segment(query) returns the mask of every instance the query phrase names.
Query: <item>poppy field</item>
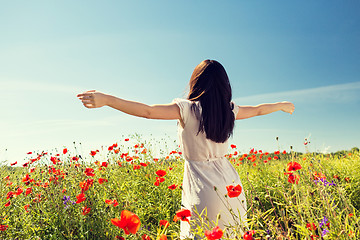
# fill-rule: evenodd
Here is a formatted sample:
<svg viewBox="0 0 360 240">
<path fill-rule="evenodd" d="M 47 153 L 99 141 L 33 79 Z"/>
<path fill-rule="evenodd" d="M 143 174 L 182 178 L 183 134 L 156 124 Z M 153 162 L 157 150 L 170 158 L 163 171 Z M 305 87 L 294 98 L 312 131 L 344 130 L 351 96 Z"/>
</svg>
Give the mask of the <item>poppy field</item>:
<svg viewBox="0 0 360 240">
<path fill-rule="evenodd" d="M 164 148 L 158 156 L 152 149 L 152 142 L 141 141 L 141 137 L 124 138 L 113 144 L 86 152 L 80 151 L 76 145 L 49 152 L 29 152 L 26 162 L 13 162 L 9 165 L 0 163 L 0 239 L 141 239 L 150 240 L 179 239 L 180 220 L 192 224 L 191 212 L 181 206 L 181 188 L 184 160 L 180 148 L 168 150 Z M 227 194 L 222 199 L 238 197 L 241 192 L 245 192 L 248 209 L 246 224 L 237 224 L 221 229 L 213 222 L 206 221 L 206 213 L 200 213 L 204 220 L 198 223 L 195 233 L 201 239 L 360 239 L 360 157 L 358 149 L 330 154 L 300 153 L 290 150 L 278 149 L 272 152 L 266 152 L 259 149 L 252 149 L 245 153 L 239 151 L 236 145 L 232 144 L 226 156 L 238 172 L 243 186 L 227 186 Z"/>
</svg>

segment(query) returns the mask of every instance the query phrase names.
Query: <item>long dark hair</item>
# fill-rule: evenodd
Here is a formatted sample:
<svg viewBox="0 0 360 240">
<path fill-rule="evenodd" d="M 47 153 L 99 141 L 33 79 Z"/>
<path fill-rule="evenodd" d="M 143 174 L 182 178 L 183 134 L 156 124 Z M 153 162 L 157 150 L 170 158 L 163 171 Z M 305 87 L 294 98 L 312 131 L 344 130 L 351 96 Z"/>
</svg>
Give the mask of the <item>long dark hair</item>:
<svg viewBox="0 0 360 240">
<path fill-rule="evenodd" d="M 189 84 L 190 89 L 188 96 L 188 100 L 193 101 L 199 101 L 202 109 L 201 114 L 195 103 L 193 104 L 191 108 L 200 121 L 198 133 L 205 132 L 206 138 L 218 143 L 223 143 L 233 134 L 234 122 L 235 119 L 233 111 L 234 105 L 231 104 L 232 94 L 231 86 L 226 72 L 223 66 L 218 62 L 214 60 L 204 60 L 195 68 L 191 77 Z"/>
</svg>

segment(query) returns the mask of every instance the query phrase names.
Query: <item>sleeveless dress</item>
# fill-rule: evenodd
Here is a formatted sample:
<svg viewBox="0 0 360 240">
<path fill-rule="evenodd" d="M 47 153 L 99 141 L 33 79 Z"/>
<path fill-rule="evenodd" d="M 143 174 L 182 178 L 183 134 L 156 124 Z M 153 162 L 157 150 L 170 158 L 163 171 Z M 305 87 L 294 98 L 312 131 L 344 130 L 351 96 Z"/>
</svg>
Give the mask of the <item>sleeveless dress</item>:
<svg viewBox="0 0 360 240">
<path fill-rule="evenodd" d="M 181 147 L 185 160 L 184 169 L 182 199 L 182 206 L 191 211 L 191 216 L 190 220 L 196 220 L 196 224 L 190 224 L 185 221 L 181 221 L 180 230 L 180 235 L 181 239 L 192 238 L 197 237 L 192 233 L 192 229 L 196 229 L 196 225 L 200 222 L 199 214 L 205 209 L 207 218 L 205 220 L 211 222 L 211 228 L 215 226 L 218 214 L 220 214 L 220 218 L 217 225 L 224 230 L 225 226 L 234 225 L 237 223 L 243 223 L 246 219 L 246 213 L 247 209 L 244 191 L 236 198 L 224 198 L 227 193 L 226 186 L 232 185 L 234 186 L 238 185 L 242 186 L 239 176 L 235 169 L 224 155 L 227 154 L 229 145 L 228 140 L 223 143 L 217 143 L 211 140 L 207 139 L 205 133 L 198 133 L 199 121 L 191 109 L 191 104 L 196 103 L 201 114 L 201 106 L 199 102 L 193 102 L 183 99 L 176 98 L 172 101 L 179 106 L 181 117 L 184 127 L 179 120 L 178 125 L 178 133 Z M 236 117 L 239 108 L 234 104 L 234 113 Z M 229 209 L 233 209 L 231 214 Z"/>
</svg>

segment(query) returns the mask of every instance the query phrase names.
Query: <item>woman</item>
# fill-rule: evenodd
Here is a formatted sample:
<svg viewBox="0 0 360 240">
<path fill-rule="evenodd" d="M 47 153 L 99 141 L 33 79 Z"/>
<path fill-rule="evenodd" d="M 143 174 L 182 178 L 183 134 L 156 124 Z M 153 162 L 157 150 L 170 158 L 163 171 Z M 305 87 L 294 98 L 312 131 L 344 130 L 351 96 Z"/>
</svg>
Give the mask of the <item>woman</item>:
<svg viewBox="0 0 360 240">
<path fill-rule="evenodd" d="M 131 115 L 152 119 L 159 119 L 178 120 L 178 129 L 180 141 L 185 160 L 183 181 L 182 204 L 185 208 L 191 210 L 192 216 L 194 220 L 191 226 L 186 222 L 181 222 L 181 231 L 180 235 L 182 239 L 193 237 L 192 231 L 200 222 L 200 218 L 205 218 L 213 223 L 217 222 L 218 226 L 223 229 L 227 226 L 243 224 L 246 219 L 246 199 L 243 191 L 237 198 L 225 198 L 227 185 L 242 186 L 238 173 L 224 156 L 228 149 L 228 139 L 233 134 L 234 120 L 250 118 L 256 116 L 268 114 L 280 110 L 292 114 L 295 106 L 289 102 L 262 104 L 255 106 L 239 106 L 231 102 L 232 94 L 230 83 L 225 70 L 221 64 L 214 60 L 203 60 L 194 70 L 189 83 L 190 90 L 187 99 L 174 99 L 173 103 L 150 106 L 142 103 L 122 99 L 93 90 L 77 95 L 86 108 L 98 108 L 106 105 Z"/>
</svg>

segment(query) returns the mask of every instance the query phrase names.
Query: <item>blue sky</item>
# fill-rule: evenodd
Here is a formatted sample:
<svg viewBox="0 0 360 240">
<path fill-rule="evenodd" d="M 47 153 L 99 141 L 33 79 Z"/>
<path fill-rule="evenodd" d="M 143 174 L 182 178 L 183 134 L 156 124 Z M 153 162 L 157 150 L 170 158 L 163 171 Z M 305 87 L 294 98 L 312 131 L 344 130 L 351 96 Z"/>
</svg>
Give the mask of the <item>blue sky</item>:
<svg viewBox="0 0 360 240">
<path fill-rule="evenodd" d="M 76 98 L 77 93 L 93 89 L 113 94 L 117 96 L 150 104 L 167 103 L 186 94 L 188 81 L 195 66 L 206 58 L 219 60 L 227 70 L 233 89 L 233 100 L 240 105 L 256 105 L 264 102 L 291 101 L 295 104 L 296 109 L 293 115 L 278 112 L 270 115 L 237 121 L 232 142 L 242 151 L 247 152 L 251 147 L 272 151 L 279 148 L 275 139 L 278 135 L 281 149 L 289 150 L 290 145 L 297 151 L 305 151 L 303 141 L 310 136 L 309 151 L 335 151 L 360 146 L 360 14 L 360 1 L 354 1 L 212 1 L 158 1 L 2 1 L 0 11 L 0 105 L 0 161 L 22 161 L 28 151 L 49 150 L 65 146 L 71 149 L 73 142 L 81 142 L 85 150 L 113 144 L 133 133 L 141 133 L 144 137 L 177 139 L 176 121 L 164 121 L 139 119 L 108 108 L 88 110 Z"/>
</svg>

